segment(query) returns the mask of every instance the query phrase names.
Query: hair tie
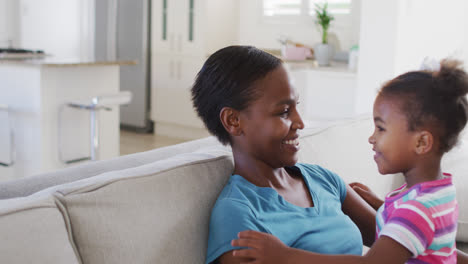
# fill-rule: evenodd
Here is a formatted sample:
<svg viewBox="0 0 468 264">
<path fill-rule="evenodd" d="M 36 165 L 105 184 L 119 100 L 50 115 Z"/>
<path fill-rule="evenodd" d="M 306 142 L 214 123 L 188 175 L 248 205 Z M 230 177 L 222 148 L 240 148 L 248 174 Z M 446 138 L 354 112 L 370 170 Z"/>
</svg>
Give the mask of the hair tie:
<svg viewBox="0 0 468 264">
<path fill-rule="evenodd" d="M 440 70 L 440 62 L 437 60 L 433 58 L 427 57 L 426 56 L 423 60 L 422 64 L 421 62 L 420 70 L 433 71 L 435 72 Z"/>
</svg>

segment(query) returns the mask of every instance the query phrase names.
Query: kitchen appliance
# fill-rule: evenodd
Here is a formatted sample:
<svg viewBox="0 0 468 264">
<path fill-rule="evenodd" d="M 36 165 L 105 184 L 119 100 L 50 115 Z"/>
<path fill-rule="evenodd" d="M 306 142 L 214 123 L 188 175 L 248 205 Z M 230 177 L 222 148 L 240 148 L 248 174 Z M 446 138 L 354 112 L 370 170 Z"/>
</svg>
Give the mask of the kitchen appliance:
<svg viewBox="0 0 468 264">
<path fill-rule="evenodd" d="M 101 0 L 95 2 L 95 30 L 94 51 L 96 60 L 113 60 L 124 61 L 133 60 L 137 61 L 137 65 L 122 65 L 120 68 L 120 90 L 130 91 L 133 95 L 132 102 L 126 106 L 120 108 L 120 120 L 122 128 L 140 132 L 151 132 L 153 127 L 152 122 L 149 117 L 150 111 L 150 36 L 150 0 Z"/>
<path fill-rule="evenodd" d="M 46 56 L 46 54 L 41 50 L 29 50 L 25 49 L 7 48 L 0 48 L 0 59 L 9 59 L 7 60 L 15 59 L 29 59 L 42 58 Z"/>
</svg>

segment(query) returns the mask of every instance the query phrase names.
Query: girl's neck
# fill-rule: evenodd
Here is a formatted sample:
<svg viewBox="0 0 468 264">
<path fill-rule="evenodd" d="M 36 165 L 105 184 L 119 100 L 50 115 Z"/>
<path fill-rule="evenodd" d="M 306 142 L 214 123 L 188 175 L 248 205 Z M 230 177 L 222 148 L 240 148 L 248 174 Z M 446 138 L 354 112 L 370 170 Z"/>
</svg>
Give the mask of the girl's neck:
<svg viewBox="0 0 468 264">
<path fill-rule="evenodd" d="M 428 160 L 424 162 L 420 162 L 420 164 L 407 171 L 403 173 L 405 178 L 406 183 L 407 185 L 405 189 L 411 188 L 413 186 L 420 183 L 442 179 L 443 175 L 440 166 L 441 157 L 436 157 L 436 158 Z"/>
</svg>

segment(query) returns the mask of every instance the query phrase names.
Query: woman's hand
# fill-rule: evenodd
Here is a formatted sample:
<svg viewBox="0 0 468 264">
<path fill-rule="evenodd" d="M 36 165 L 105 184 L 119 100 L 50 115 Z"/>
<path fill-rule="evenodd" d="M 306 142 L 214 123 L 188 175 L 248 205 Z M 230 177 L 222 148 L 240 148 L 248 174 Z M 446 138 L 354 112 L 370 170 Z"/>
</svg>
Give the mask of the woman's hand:
<svg viewBox="0 0 468 264">
<path fill-rule="evenodd" d="M 286 246 L 283 242 L 273 235 L 269 234 L 250 230 L 251 231 L 243 231 L 238 234 L 239 239 L 232 240 L 231 245 L 237 247 L 246 247 L 246 249 L 242 249 L 234 250 L 233 256 L 238 257 L 249 258 L 253 260 L 245 263 L 262 264 L 266 263 L 270 264 L 281 263 L 287 263 L 291 249 L 290 247 Z"/>
<path fill-rule="evenodd" d="M 361 183 L 357 182 L 354 182 L 349 184 L 352 189 L 372 207 L 376 210 L 378 210 L 384 202 L 384 201 L 379 198 L 375 193 L 371 191 L 369 187 Z"/>
</svg>

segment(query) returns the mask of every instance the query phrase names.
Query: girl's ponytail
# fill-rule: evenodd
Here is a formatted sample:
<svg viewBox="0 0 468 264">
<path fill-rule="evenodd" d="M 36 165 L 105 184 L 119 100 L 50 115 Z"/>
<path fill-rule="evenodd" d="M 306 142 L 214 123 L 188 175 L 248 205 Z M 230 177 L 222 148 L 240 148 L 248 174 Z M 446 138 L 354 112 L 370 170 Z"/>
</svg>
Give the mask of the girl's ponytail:
<svg viewBox="0 0 468 264">
<path fill-rule="evenodd" d="M 468 92 L 468 77 L 467 73 L 463 70 L 461 61 L 447 59 L 443 59 L 440 64 L 440 70 L 433 72 L 433 76 L 437 81 L 438 85 L 436 85 L 437 92 L 444 97 L 450 97 L 454 99 L 461 97 L 465 97 Z"/>
</svg>

